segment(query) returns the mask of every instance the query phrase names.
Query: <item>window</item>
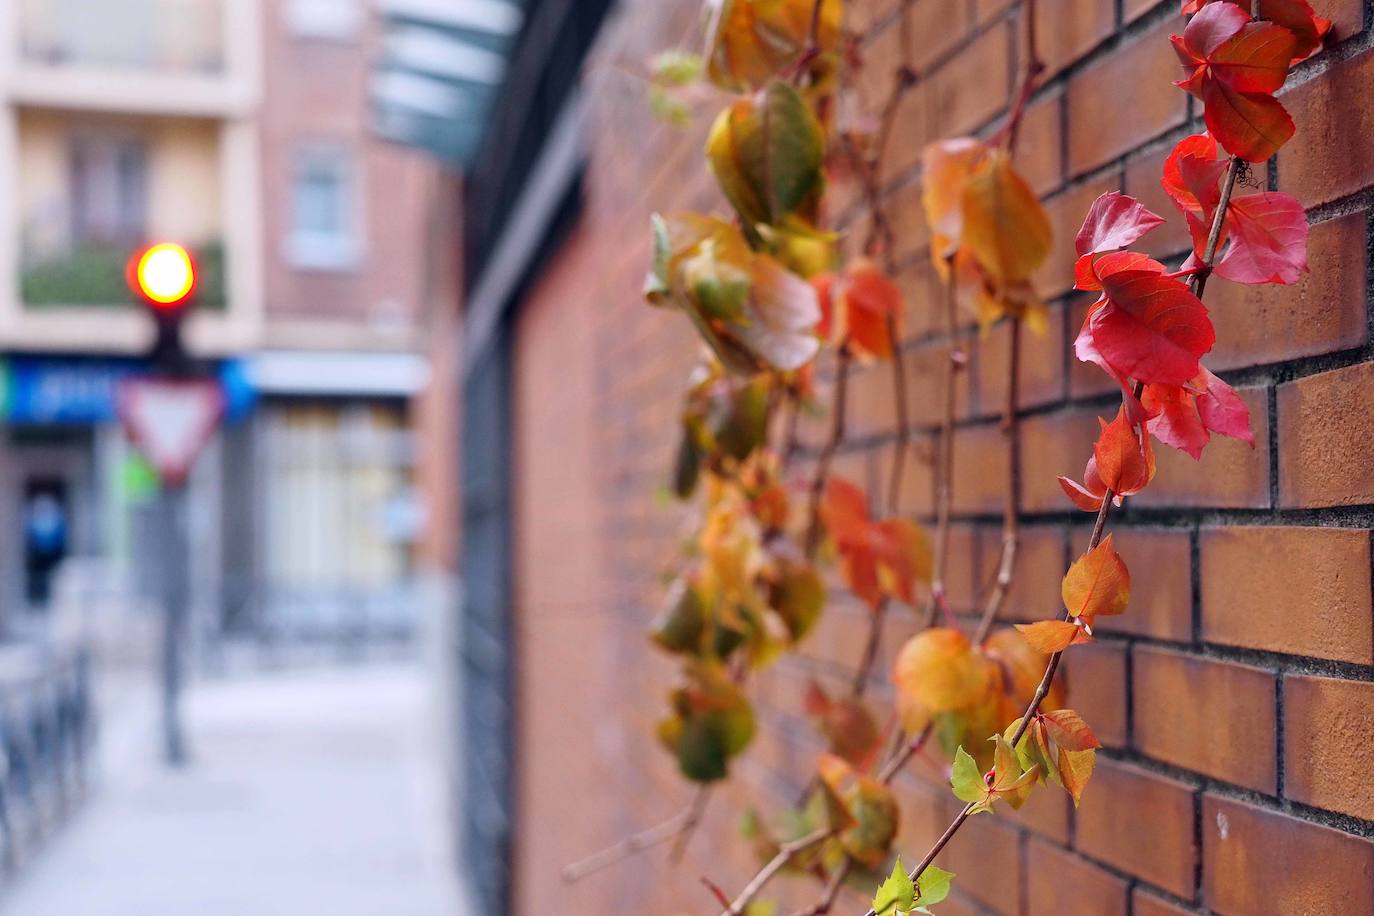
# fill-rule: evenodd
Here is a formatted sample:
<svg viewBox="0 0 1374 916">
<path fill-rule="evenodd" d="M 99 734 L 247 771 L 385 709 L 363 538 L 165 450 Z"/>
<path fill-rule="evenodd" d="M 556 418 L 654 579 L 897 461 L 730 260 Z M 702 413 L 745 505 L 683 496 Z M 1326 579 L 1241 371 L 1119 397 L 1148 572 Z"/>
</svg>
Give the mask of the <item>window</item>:
<svg viewBox="0 0 1374 916">
<path fill-rule="evenodd" d="M 360 0 L 288 0 L 285 6 L 286 23 L 290 32 L 298 37 L 349 40 L 356 38 L 362 24 L 363 10 Z"/>
<path fill-rule="evenodd" d="M 145 235 L 147 203 L 147 158 L 145 145 L 140 138 L 114 135 L 91 134 L 74 136 L 69 143 L 70 203 L 69 219 L 70 241 L 73 249 L 114 246 L 130 246 L 140 243 Z"/>
<path fill-rule="evenodd" d="M 356 266 L 361 251 L 357 238 L 356 178 L 350 149 L 338 145 L 311 144 L 298 149 L 294 155 L 290 204 L 289 233 L 286 244 L 286 259 L 295 267 L 323 270 L 347 270 Z"/>
</svg>

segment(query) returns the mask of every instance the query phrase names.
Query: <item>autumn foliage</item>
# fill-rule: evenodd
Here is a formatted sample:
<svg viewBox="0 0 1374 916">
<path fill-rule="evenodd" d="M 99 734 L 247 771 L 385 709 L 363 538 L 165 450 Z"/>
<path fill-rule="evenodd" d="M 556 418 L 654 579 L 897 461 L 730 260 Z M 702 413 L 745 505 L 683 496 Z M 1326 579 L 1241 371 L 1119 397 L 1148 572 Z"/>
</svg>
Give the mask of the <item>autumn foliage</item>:
<svg viewBox="0 0 1374 916">
<path fill-rule="evenodd" d="M 1034 49 L 1019 100 L 996 133 L 936 141 L 922 156 L 923 198 L 932 258 L 949 302 L 915 303 L 937 315 L 961 308 L 987 329 L 1000 322 L 1046 334 L 1045 308 L 1033 280 L 1055 246 L 1074 246 L 1076 288 L 1096 295 L 1072 344 L 1077 359 L 1098 366 L 1121 390 L 1121 407 L 1101 424 L 1080 479 L 1058 479 L 1071 505 L 1097 515 L 1092 540 L 1062 578 L 1062 616 L 1012 628 L 992 628 L 1009 582 L 1001 581 L 976 632 L 965 632 L 938 587 L 947 557 L 947 516 L 932 531 L 896 512 L 896 483 L 885 500 L 830 472 L 830 459 L 844 437 L 845 378 L 852 361 L 889 364 L 901 392 L 903 302 L 879 231 L 854 253 L 827 224 L 825 188 L 837 173 L 868 180 L 873 202 L 886 130 L 852 114 L 852 70 L 862 62 L 846 38 L 841 0 L 727 0 L 709 5 L 701 77 L 729 96 L 713 119 L 703 152 L 729 213 L 655 215 L 646 298 L 683 315 L 702 343 L 702 362 L 686 389 L 672 490 L 701 509 L 651 637 L 682 662 L 658 735 L 686 778 L 704 785 L 726 778 L 757 729 L 749 698 L 749 674 L 805 641 L 840 585 L 872 614 L 869 648 L 851 692 L 837 696 L 812 683 L 804 706 L 827 748 L 799 805 L 766 817 L 751 811 L 747 832 L 767 866 L 727 912 L 741 912 L 780 867 L 809 871 L 836 887 L 851 871 L 891 873 L 873 900 L 876 914 L 924 912 L 948 893 L 952 876 L 931 864 L 944 840 L 912 871 L 891 862 L 901 811 L 887 783 L 914 754 L 934 755 L 949 767 L 951 792 L 966 805 L 950 830 L 1003 802 L 1016 808 L 1047 782 L 1082 802 L 1099 742 L 1056 676 L 1062 653 L 1092 639 L 1097 620 L 1128 611 L 1132 577 L 1105 528 L 1110 512 L 1155 480 L 1157 446 L 1200 456 L 1214 434 L 1255 443 L 1245 402 L 1203 363 L 1218 339 L 1202 295 L 1211 276 L 1242 284 L 1293 283 L 1307 270 L 1305 210 L 1287 194 L 1240 188 L 1250 163 L 1265 161 L 1294 134 L 1293 122 L 1276 96 L 1293 64 L 1317 51 L 1330 25 L 1301 0 L 1262 0 L 1254 7 L 1225 0 L 1184 2 L 1187 24 L 1171 39 L 1182 68 L 1176 85 L 1198 99 L 1205 131 L 1180 140 L 1167 157 L 1160 183 L 1191 232 L 1193 251 L 1176 270 L 1131 248 L 1166 220 L 1127 195 L 1111 191 L 1092 203 L 1074 239 L 1054 239 L 1046 212 L 1015 164 L 1016 130 L 1023 106 L 1036 90 Z M 894 655 L 895 719 L 883 722 L 864 700 L 883 614 L 914 613 L 925 626 Z M 829 418 L 832 437 L 819 452 L 803 449 L 795 435 L 797 417 L 809 413 Z M 1004 538 L 1014 557 L 1016 499 L 1010 499 Z M 679 55 L 671 82 L 683 84 L 698 73 Z M 915 78 L 903 70 L 894 77 L 894 95 Z M 1007 423 L 1015 420 L 1015 354 Z M 824 404 L 817 378 L 829 382 L 832 400 Z M 952 340 L 950 373 L 959 371 L 959 355 Z"/>
</svg>

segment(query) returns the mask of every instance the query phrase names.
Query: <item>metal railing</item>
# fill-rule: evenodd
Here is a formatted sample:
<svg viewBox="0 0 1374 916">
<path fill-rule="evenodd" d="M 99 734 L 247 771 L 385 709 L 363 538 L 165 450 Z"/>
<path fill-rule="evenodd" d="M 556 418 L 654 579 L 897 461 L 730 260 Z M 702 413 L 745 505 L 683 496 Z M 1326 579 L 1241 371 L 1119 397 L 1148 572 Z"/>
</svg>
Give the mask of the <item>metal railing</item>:
<svg viewBox="0 0 1374 916">
<path fill-rule="evenodd" d="M 16 646 L 0 648 L 0 863 L 7 874 L 20 868 L 85 797 L 94 729 L 89 660 L 85 650 L 59 651 Z"/>
</svg>

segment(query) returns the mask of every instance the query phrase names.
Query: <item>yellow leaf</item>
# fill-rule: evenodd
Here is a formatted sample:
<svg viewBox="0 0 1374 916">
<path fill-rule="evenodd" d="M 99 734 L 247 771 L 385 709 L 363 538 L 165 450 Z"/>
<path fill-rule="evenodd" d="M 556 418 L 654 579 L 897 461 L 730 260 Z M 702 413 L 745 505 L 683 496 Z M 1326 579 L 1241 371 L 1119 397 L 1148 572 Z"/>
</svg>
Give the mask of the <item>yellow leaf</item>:
<svg viewBox="0 0 1374 916">
<path fill-rule="evenodd" d="M 1015 172 L 1007 155 L 999 151 L 990 154 L 986 162 L 967 179 L 962 192 L 963 226 L 962 242 L 970 248 L 990 278 L 1000 286 L 1028 280 L 1049 254 L 1052 236 L 1049 221 L 1041 204 L 1024 180 Z"/>
<path fill-rule="evenodd" d="M 922 198 L 928 224 L 933 234 L 945 241 L 946 245 L 932 245 L 932 255 L 939 261 L 943 260 L 958 243 L 963 234 L 963 195 L 966 182 L 988 153 L 986 146 L 974 138 L 965 137 L 939 141 L 926 147 L 923 154 L 923 173 Z"/>
<path fill-rule="evenodd" d="M 708 28 L 708 76 L 716 84 L 731 90 L 740 91 L 756 88 L 798 61 L 809 39 L 814 0 L 719 0 Z M 843 0 L 823 0 L 817 39 L 821 51 L 833 50 L 838 45 L 843 8 Z"/>
</svg>

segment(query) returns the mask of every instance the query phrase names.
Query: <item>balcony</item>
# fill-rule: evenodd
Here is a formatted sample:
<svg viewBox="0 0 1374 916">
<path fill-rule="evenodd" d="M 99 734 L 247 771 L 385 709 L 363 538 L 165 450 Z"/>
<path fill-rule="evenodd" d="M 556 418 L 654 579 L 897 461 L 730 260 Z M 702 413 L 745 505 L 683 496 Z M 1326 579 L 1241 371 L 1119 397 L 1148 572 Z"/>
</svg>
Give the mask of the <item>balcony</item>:
<svg viewBox="0 0 1374 916">
<path fill-rule="evenodd" d="M 250 0 L 17 0 L 13 9 L 13 66 L 6 92 L 12 102 L 27 106 L 153 114 L 226 117 L 245 111 L 256 98 L 257 3 Z"/>
<path fill-rule="evenodd" d="M 187 74 L 217 74 L 224 70 L 224 10 L 221 0 L 44 0 L 21 0 L 19 25 L 20 57 L 24 63 L 47 67 L 68 67 Z"/>
</svg>

